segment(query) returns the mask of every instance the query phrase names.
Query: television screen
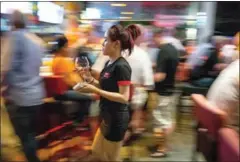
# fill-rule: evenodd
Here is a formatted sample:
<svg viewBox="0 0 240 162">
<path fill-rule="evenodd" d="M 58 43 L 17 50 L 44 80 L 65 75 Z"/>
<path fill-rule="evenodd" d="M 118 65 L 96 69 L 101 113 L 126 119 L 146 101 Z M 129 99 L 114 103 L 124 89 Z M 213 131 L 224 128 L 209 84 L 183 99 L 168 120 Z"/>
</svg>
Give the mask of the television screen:
<svg viewBox="0 0 240 162">
<path fill-rule="evenodd" d="M 38 14 L 37 14 L 39 18 L 39 21 L 50 23 L 57 24 L 61 24 L 63 22 L 64 16 L 64 8 L 51 2 L 38 2 Z"/>
</svg>

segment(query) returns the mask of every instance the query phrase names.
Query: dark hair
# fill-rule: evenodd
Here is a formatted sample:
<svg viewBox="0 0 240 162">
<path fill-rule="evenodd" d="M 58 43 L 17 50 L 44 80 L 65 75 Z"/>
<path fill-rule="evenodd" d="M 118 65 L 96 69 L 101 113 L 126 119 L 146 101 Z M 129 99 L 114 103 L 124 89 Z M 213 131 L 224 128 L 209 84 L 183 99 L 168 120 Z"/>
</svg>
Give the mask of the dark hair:
<svg viewBox="0 0 240 162">
<path fill-rule="evenodd" d="M 23 13 L 17 10 L 15 10 L 11 15 L 11 22 L 10 20 L 11 25 L 15 27 L 17 29 L 24 29 L 26 26 L 26 19 Z"/>
<path fill-rule="evenodd" d="M 136 25 L 132 24 L 132 25 L 127 26 L 126 30 L 128 30 L 131 34 L 134 41 L 142 34 L 140 28 Z"/>
<path fill-rule="evenodd" d="M 108 30 L 108 34 L 109 38 L 113 41 L 119 40 L 121 44 L 121 51 L 127 50 L 129 51 L 129 55 L 130 55 L 134 46 L 134 41 L 130 32 L 122 27 L 121 25 L 114 25 Z"/>
<path fill-rule="evenodd" d="M 59 36 L 58 36 L 55 41 L 57 44 L 52 47 L 51 52 L 51 53 L 55 53 L 60 51 L 65 45 L 67 45 L 68 42 L 67 38 L 63 35 Z"/>
</svg>

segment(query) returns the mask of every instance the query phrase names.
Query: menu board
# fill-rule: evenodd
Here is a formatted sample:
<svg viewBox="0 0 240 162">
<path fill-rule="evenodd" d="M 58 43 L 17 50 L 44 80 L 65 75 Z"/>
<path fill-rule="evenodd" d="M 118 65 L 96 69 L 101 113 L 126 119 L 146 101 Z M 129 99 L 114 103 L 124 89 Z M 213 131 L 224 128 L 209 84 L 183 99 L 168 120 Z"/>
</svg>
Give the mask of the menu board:
<svg viewBox="0 0 240 162">
<path fill-rule="evenodd" d="M 64 8 L 51 2 L 38 2 L 38 11 L 37 16 L 38 14 L 38 20 L 44 22 L 56 24 L 61 24 L 63 22 L 64 14 Z"/>
</svg>

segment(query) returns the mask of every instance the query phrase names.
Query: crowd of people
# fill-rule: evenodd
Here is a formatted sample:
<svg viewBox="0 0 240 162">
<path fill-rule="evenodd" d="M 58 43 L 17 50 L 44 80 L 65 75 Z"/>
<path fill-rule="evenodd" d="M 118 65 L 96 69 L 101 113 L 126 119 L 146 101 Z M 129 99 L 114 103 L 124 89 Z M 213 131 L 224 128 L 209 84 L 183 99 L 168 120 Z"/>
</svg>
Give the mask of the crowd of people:
<svg viewBox="0 0 240 162">
<path fill-rule="evenodd" d="M 146 129 L 146 123 L 147 113 L 151 112 L 152 131 L 158 142 L 150 157 L 165 157 L 168 153 L 168 138 L 176 128 L 175 114 L 176 106 L 174 97 L 177 75 L 182 70 L 186 71 L 184 81 L 196 87 L 210 88 L 206 98 L 217 107 L 227 112 L 230 125 L 239 130 L 239 82 L 239 32 L 232 41 L 224 42 L 213 36 L 208 36 L 197 45 L 195 50 L 184 47 L 180 40 L 171 35 L 164 29 L 156 28 L 153 32 L 152 41 L 156 49 L 154 60 L 147 50 L 141 47 L 145 40 L 144 35 L 144 25 L 134 24 L 124 27 L 115 24 L 106 31 L 102 45 L 102 51 L 94 63 L 85 67 L 76 66 L 76 58 L 81 57 L 79 49 L 85 45 L 87 33 L 82 33 L 79 29 L 76 17 L 69 17 L 69 25 L 65 34 L 56 38 L 57 43 L 51 51 L 54 55 L 51 67 L 54 75 L 62 76 L 69 88 L 63 94 L 54 96 L 51 100 L 60 101 L 78 101 L 91 100 L 88 107 L 92 136 L 92 149 L 88 156 L 80 160 L 85 161 L 118 161 L 121 147 L 128 144 L 132 136 L 142 134 Z M 20 11 L 14 11 L 11 18 L 11 31 L 6 35 L 1 35 L 1 125 L 1 143 L 1 149 L 3 160 L 13 160 L 17 157 L 32 162 L 40 161 L 37 155 L 36 128 L 35 119 L 44 103 L 46 95 L 43 79 L 39 74 L 45 49 L 44 43 L 41 39 L 27 30 L 25 17 Z M 154 100 L 152 111 L 147 111 L 149 100 Z M 16 155 L 12 157 L 9 153 Z M 98 95 L 100 99 L 96 100 Z"/>
</svg>

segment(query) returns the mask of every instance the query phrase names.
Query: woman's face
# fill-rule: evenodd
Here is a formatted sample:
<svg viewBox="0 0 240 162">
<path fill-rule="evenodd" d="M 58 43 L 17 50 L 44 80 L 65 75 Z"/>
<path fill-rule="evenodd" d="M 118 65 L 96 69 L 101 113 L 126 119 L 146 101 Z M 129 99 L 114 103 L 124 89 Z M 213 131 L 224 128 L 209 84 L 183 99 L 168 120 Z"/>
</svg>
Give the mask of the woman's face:
<svg viewBox="0 0 240 162">
<path fill-rule="evenodd" d="M 107 37 L 104 41 L 102 47 L 103 56 L 104 55 L 110 56 L 114 53 L 116 53 L 116 51 L 120 50 L 120 47 L 118 41 L 112 41 L 109 37 L 108 35 Z"/>
</svg>

